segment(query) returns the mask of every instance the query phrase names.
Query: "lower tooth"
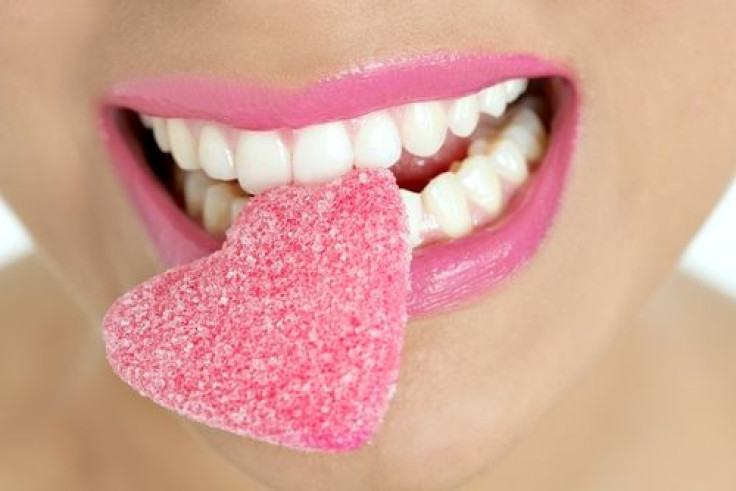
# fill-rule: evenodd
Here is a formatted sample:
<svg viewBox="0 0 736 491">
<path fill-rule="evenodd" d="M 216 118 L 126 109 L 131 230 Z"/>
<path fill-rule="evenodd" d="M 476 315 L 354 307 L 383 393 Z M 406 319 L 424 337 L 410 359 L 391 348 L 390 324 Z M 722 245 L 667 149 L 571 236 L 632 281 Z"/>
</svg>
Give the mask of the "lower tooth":
<svg viewBox="0 0 736 491">
<path fill-rule="evenodd" d="M 224 237 L 225 233 L 231 222 L 231 207 L 233 200 L 240 196 L 237 186 L 233 183 L 220 183 L 209 186 L 205 195 L 202 220 L 205 230 L 212 235 L 219 238 Z"/>
<path fill-rule="evenodd" d="M 246 204 L 250 199 L 246 197 L 238 197 L 233 200 L 231 204 L 231 219 L 230 217 L 231 224 L 235 222 L 240 213 Z"/>
<path fill-rule="evenodd" d="M 488 149 L 488 142 L 484 139 L 478 139 L 472 141 L 468 148 L 467 154 L 471 156 L 476 155 L 481 155 L 486 153 Z"/>
<path fill-rule="evenodd" d="M 541 126 L 540 114 L 544 114 L 548 109 L 548 105 L 545 99 L 539 96 L 534 95 L 525 97 L 519 104 L 519 114 L 524 113 L 531 113 L 530 115 L 534 117 L 539 123 Z"/>
<path fill-rule="evenodd" d="M 407 214 L 409 233 L 409 238 L 411 246 L 414 247 L 418 246 L 422 241 L 421 232 L 422 224 L 424 216 L 424 212 L 421 195 L 411 191 L 400 189 L 401 197 Z"/>
<path fill-rule="evenodd" d="M 528 169 L 526 160 L 517 144 L 510 140 L 502 138 L 492 144 L 489 156 L 489 160 L 494 170 L 506 181 L 514 185 L 519 185 L 526 181 L 528 174 Z"/>
<path fill-rule="evenodd" d="M 536 162 L 543 156 L 545 148 L 545 135 L 539 136 L 533 135 L 528 128 L 518 125 L 512 125 L 502 132 L 502 138 L 508 139 L 516 143 L 518 147 L 528 162 Z"/>
<path fill-rule="evenodd" d="M 536 111 L 530 107 L 525 106 L 519 108 L 512 118 L 508 127 L 505 131 L 519 144 L 520 148 L 525 155 L 528 161 L 533 162 L 541 159 L 545 150 L 547 134 L 545 127 Z M 533 101 L 528 104 L 533 104 Z"/>
<path fill-rule="evenodd" d="M 530 107 L 520 107 L 511 119 L 511 124 L 515 126 L 517 125 L 522 126 L 529 130 L 531 134 L 538 137 L 546 133 L 545 127 L 536 111 Z"/>
<path fill-rule="evenodd" d="M 500 179 L 493 169 L 489 157 L 485 156 L 477 155 L 468 158 L 461 164 L 456 172 L 459 181 L 465 190 L 468 197 L 492 218 L 496 217 L 500 212 L 502 205 L 502 188 Z"/>
<path fill-rule="evenodd" d="M 445 172 L 432 179 L 422 191 L 422 199 L 425 209 L 434 217 L 442 232 L 451 239 L 467 235 L 472 229 L 472 217 L 463 189 L 457 176 L 451 172 Z"/>
<path fill-rule="evenodd" d="M 184 199 L 186 211 L 189 216 L 194 219 L 201 219 L 204 206 L 205 195 L 209 186 L 213 182 L 201 172 L 185 172 L 183 177 L 182 192 Z"/>
</svg>

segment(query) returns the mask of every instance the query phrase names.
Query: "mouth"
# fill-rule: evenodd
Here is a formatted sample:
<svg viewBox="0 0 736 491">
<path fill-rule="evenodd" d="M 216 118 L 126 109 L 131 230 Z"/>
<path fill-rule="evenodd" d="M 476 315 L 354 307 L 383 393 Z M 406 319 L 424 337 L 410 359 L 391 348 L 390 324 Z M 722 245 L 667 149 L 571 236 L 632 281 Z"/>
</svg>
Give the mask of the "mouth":
<svg viewBox="0 0 736 491">
<path fill-rule="evenodd" d="M 358 168 L 382 167 L 390 169 L 400 187 L 413 247 L 409 314 L 415 316 L 453 307 L 491 290 L 530 259 L 546 236 L 557 211 L 574 142 L 579 107 L 572 77 L 558 66 L 527 56 L 434 55 L 355 69 L 302 90 L 273 89 L 199 79 L 169 78 L 126 83 L 115 87 L 102 106 L 102 127 L 114 162 L 163 260 L 172 267 L 217 251 L 236 216 L 252 197 L 284 184 L 308 186 L 331 181 Z"/>
</svg>

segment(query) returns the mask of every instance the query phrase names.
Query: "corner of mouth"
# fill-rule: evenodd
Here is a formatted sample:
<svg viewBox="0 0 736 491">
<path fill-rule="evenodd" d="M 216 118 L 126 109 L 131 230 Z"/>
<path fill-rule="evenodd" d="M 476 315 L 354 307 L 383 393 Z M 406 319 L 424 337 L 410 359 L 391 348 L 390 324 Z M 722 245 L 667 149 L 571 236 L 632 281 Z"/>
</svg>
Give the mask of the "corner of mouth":
<svg viewBox="0 0 736 491">
<path fill-rule="evenodd" d="M 226 81 L 166 77 L 118 84 L 101 106 L 102 128 L 114 165 L 164 262 L 172 267 L 216 251 L 235 216 L 255 196 L 281 184 L 312 185 L 336 179 L 355 168 L 382 167 L 390 169 L 398 181 L 407 216 L 413 250 L 409 314 L 415 317 L 452 309 L 490 292 L 528 262 L 549 233 L 558 211 L 574 147 L 579 108 L 577 85 L 571 71 L 530 56 L 435 55 L 379 64 L 332 77 L 296 92 Z"/>
</svg>

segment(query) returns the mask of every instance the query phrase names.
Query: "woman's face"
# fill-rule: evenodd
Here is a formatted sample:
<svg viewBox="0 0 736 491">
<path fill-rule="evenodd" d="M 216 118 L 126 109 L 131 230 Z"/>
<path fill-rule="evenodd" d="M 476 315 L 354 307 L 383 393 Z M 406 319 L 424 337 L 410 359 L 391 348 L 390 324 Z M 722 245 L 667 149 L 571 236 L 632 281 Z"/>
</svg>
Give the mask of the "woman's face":
<svg viewBox="0 0 736 491">
<path fill-rule="evenodd" d="M 360 64 L 442 51 L 464 53 L 529 53 L 567 67 L 577 80 L 581 101 L 579 130 L 560 211 L 544 243 L 528 264 L 499 288 L 462 307 L 409 321 L 398 388 L 385 420 L 372 444 L 345 454 L 305 453 L 196 426 L 214 448 L 251 476 L 276 487 L 352 489 L 439 489 L 454 486 L 486 469 L 550 407 L 673 266 L 681 250 L 728 181 L 736 151 L 736 4 L 714 0 L 503 1 L 469 0 L 451 2 L 307 1 L 68 0 L 64 2 L 0 0 L 0 66 L 0 190 L 22 218 L 43 252 L 99 319 L 113 300 L 134 285 L 164 269 L 103 147 L 97 125 L 98 102 L 115 83 L 163 75 L 195 75 L 267 85 L 301 87 Z"/>
</svg>

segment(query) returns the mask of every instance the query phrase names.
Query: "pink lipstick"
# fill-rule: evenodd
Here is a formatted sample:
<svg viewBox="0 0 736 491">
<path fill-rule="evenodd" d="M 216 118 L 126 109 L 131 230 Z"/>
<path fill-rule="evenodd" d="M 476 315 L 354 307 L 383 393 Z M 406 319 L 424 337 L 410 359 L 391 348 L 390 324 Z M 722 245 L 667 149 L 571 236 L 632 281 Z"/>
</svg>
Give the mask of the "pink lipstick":
<svg viewBox="0 0 736 491">
<path fill-rule="evenodd" d="M 309 125 L 353 118 L 375 111 L 413 102 L 457 98 L 503 81 L 517 78 L 554 80 L 548 93 L 554 113 L 549 123 L 550 135 L 546 152 L 532 180 L 510 199 L 502 218 L 491 226 L 479 229 L 464 237 L 436 242 L 414 250 L 411 264 L 408 312 L 413 317 L 456 307 L 486 293 L 520 269 L 533 255 L 549 232 L 561 200 L 565 179 L 574 148 L 579 109 L 578 93 L 572 73 L 560 65 L 527 55 L 498 55 L 438 53 L 413 58 L 366 64 L 303 87 L 266 87 L 235 81 L 212 80 L 178 75 L 123 82 L 113 87 L 102 105 L 101 118 L 103 132 L 115 165 L 165 263 L 171 266 L 187 263 L 217 250 L 221 242 L 208 235 L 176 206 L 169 193 L 141 162 L 145 157 L 119 122 L 121 108 L 161 117 L 213 121 L 240 129 L 261 130 L 297 129 Z"/>
</svg>

